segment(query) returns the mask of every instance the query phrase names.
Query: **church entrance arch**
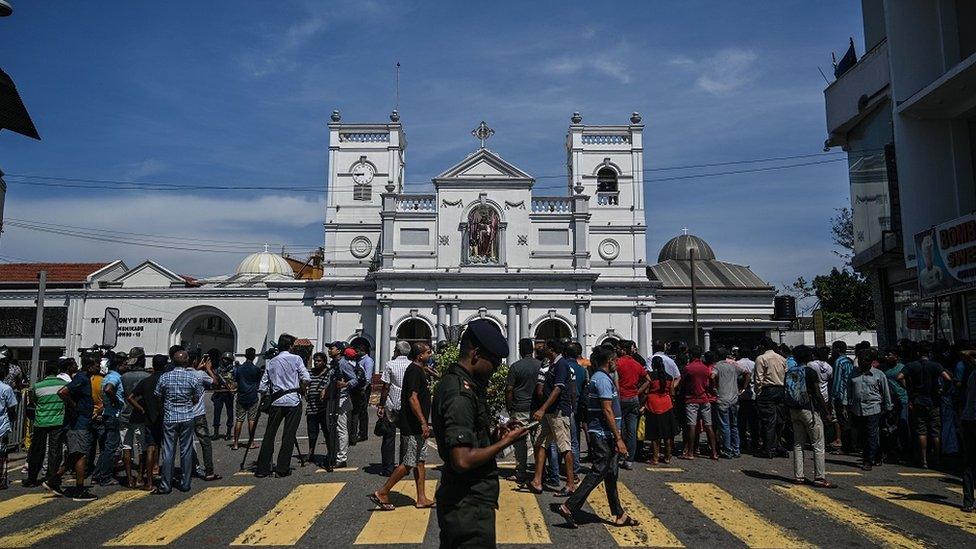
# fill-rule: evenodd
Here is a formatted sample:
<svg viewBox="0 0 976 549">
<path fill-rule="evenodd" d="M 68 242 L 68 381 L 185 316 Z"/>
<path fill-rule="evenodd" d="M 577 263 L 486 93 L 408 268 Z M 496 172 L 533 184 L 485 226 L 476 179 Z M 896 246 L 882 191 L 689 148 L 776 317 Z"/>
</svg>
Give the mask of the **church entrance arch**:
<svg viewBox="0 0 976 549">
<path fill-rule="evenodd" d="M 536 342 L 543 342 L 550 339 L 567 339 L 572 337 L 571 330 L 569 326 L 563 321 L 557 318 L 549 318 L 539 323 L 535 331 L 535 338 Z"/>
<path fill-rule="evenodd" d="M 205 352 L 215 348 L 223 352 L 236 352 L 237 331 L 236 327 L 229 317 L 222 311 L 212 306 L 198 306 L 190 309 L 181 314 L 173 324 L 171 335 L 171 343 L 181 345 L 189 351 L 200 351 Z"/>
<path fill-rule="evenodd" d="M 432 332 L 430 326 L 422 320 L 415 318 L 411 318 L 402 322 L 396 330 L 396 341 L 407 341 L 411 343 L 420 342 L 431 344 L 432 339 Z"/>
</svg>

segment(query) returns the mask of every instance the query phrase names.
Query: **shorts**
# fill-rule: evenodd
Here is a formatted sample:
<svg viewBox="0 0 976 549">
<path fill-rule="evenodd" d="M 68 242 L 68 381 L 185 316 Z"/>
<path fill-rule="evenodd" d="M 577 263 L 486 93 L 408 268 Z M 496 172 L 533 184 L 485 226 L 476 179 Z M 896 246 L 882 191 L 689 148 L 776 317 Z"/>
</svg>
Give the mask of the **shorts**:
<svg viewBox="0 0 976 549">
<path fill-rule="evenodd" d="M 695 425 L 700 417 L 706 426 L 710 426 L 713 424 L 712 415 L 712 408 L 711 403 L 687 403 L 686 401 L 685 405 L 686 425 Z"/>
<path fill-rule="evenodd" d="M 552 443 L 556 444 L 558 454 L 562 454 L 571 450 L 570 417 L 561 415 L 561 413 L 552 414 L 548 413 L 544 415 L 540 425 L 539 433 L 535 441 L 534 448 L 547 447 Z"/>
<path fill-rule="evenodd" d="M 941 435 L 941 409 L 939 405 L 931 406 L 926 405 L 916 402 L 911 405 L 909 417 L 912 430 L 916 436 L 929 436 L 936 437 Z"/>
<path fill-rule="evenodd" d="M 246 419 L 249 421 L 253 421 L 257 419 L 260 403 L 258 400 L 249 406 L 244 405 L 238 401 L 235 411 L 235 417 L 237 422 L 242 422 Z"/>
<path fill-rule="evenodd" d="M 120 429 L 120 436 L 122 441 L 121 450 L 135 450 L 134 454 L 141 454 L 144 448 L 144 432 L 147 427 L 143 424 L 123 424 Z"/>
<path fill-rule="evenodd" d="M 90 430 L 85 429 L 83 430 L 69 430 L 66 434 L 66 442 L 68 455 L 75 455 L 80 454 L 87 455 L 91 450 L 94 437 Z"/>
<path fill-rule="evenodd" d="M 157 424 L 158 425 L 145 425 L 142 432 L 143 434 L 143 443 L 145 449 L 152 446 L 159 447 L 162 445 L 163 439 L 163 430 L 161 425 Z"/>
<path fill-rule="evenodd" d="M 6 457 L 8 453 L 9 433 L 5 433 L 4 435 L 0 436 L 0 457 Z"/>
<path fill-rule="evenodd" d="M 409 468 L 415 467 L 420 463 L 426 462 L 427 456 L 427 445 L 425 440 L 422 435 L 405 435 L 401 434 L 400 442 L 403 453 L 401 464 Z"/>
</svg>

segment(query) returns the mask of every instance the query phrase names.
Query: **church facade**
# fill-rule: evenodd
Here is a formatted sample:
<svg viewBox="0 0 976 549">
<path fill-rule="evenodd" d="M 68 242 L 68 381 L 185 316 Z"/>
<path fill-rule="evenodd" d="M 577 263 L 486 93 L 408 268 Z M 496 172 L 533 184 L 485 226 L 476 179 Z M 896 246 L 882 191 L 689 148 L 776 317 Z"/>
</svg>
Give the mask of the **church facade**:
<svg viewBox="0 0 976 549">
<path fill-rule="evenodd" d="M 71 351 L 100 340 L 105 307 L 118 308 L 127 330 L 119 346 L 142 346 L 147 353 L 163 352 L 174 343 L 239 352 L 248 347 L 262 347 L 284 330 L 308 341 L 317 349 L 334 340 L 367 340 L 378 359 L 387 359 L 397 339 L 439 341 L 473 318 L 495 321 L 509 339 L 514 360 L 519 338 L 571 337 L 587 348 L 609 337 L 635 340 L 643 353 L 649 353 L 651 337 L 692 340 L 691 273 L 695 273 L 698 317 L 703 342 L 754 340 L 784 325 L 772 320 L 774 289 L 744 266 L 719 261 L 706 242 L 687 233 L 671 239 L 651 265 L 645 250 L 646 235 L 643 124 L 637 112 L 624 125 L 584 124 L 579 112 L 573 114 L 565 137 L 567 173 L 556 192 L 537 193 L 535 178 L 489 147 L 492 130 L 484 121 L 473 130 L 473 151 L 432 179 L 433 192 L 418 194 L 405 189 L 407 139 L 395 110 L 388 123 L 347 123 L 334 111 L 329 126 L 327 205 L 325 213 L 323 276 L 319 279 L 300 278 L 283 258 L 267 251 L 247 257 L 234 274 L 196 281 L 176 274 L 179 270 L 148 261 L 131 269 L 119 260 L 77 280 L 74 286 L 50 289 L 46 306 L 65 308 L 63 337 L 53 333 L 49 345 Z M 34 296 L 28 287 L 0 282 L 0 306 L 25 307 Z"/>
</svg>

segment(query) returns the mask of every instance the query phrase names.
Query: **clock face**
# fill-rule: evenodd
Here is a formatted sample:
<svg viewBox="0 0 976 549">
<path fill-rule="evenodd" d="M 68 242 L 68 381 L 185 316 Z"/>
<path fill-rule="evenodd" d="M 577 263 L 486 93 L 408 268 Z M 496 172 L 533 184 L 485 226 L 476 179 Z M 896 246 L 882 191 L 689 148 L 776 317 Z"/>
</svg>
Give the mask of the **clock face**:
<svg viewBox="0 0 976 549">
<path fill-rule="evenodd" d="M 374 170 L 370 164 L 359 162 L 353 168 L 352 173 L 355 184 L 367 184 L 371 182 L 374 176 Z"/>
</svg>

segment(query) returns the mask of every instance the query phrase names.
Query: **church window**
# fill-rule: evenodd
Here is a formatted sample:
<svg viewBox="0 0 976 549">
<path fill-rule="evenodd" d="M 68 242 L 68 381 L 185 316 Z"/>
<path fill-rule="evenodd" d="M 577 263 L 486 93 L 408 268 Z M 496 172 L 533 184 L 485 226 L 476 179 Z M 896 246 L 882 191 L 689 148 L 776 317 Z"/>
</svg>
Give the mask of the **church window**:
<svg viewBox="0 0 976 549">
<path fill-rule="evenodd" d="M 616 205 L 619 203 L 618 192 L 618 183 L 616 171 L 608 167 L 604 167 L 597 172 L 597 193 L 599 205 Z"/>
<path fill-rule="evenodd" d="M 371 184 L 355 184 L 353 190 L 353 201 L 371 201 L 372 193 L 372 188 Z"/>
</svg>

